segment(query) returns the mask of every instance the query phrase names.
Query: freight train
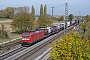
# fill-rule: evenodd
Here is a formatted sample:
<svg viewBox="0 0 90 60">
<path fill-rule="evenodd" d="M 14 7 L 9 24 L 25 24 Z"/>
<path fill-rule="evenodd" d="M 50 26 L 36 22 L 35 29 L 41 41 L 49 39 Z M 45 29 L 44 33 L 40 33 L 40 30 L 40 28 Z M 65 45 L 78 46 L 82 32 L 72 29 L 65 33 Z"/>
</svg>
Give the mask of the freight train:
<svg viewBox="0 0 90 60">
<path fill-rule="evenodd" d="M 41 40 L 51 35 L 59 32 L 63 30 L 64 30 L 65 26 L 65 23 L 59 23 L 61 24 L 45 27 L 47 28 L 40 28 L 33 31 L 24 32 L 22 35 L 22 41 L 21 46 L 30 46 L 30 45 L 35 43 L 36 42 Z M 67 23 L 68 28 L 69 27 L 75 24 L 78 24 L 78 20 L 73 20 L 68 22 Z"/>
</svg>

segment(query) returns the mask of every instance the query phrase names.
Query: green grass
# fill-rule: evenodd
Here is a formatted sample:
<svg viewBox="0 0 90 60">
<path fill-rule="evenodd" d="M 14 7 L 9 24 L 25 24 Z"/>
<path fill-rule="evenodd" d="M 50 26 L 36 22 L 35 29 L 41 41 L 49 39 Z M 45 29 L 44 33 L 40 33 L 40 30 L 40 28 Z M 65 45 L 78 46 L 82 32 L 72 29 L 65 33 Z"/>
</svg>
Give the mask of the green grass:
<svg viewBox="0 0 90 60">
<path fill-rule="evenodd" d="M 9 19 L 8 18 L 0 18 L 0 21 L 4 21 Z"/>
</svg>

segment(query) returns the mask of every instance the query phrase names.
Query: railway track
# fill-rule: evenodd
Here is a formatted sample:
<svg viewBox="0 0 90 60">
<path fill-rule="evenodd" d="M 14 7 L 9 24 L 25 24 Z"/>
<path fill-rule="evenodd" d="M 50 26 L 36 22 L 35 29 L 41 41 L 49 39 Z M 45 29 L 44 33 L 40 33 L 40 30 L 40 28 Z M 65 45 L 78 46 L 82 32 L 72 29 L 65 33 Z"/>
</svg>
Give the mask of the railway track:
<svg viewBox="0 0 90 60">
<path fill-rule="evenodd" d="M 17 53 L 18 52 L 22 51 L 23 50 L 27 48 L 25 47 L 19 47 L 17 48 L 12 50 L 0 55 L 0 60 L 6 59 L 7 58 Z"/>
<path fill-rule="evenodd" d="M 5 46 L 0 46 L 0 50 L 9 50 L 13 47 L 20 44 L 22 42 L 20 41 L 21 42 L 17 42 L 10 44 L 9 44 Z"/>
<path fill-rule="evenodd" d="M 11 51 L 4 54 L 0 55 L 0 60 L 24 60 L 28 57 L 30 57 L 30 56 L 38 51 L 44 47 L 48 44 L 49 44 L 57 38 L 61 36 L 64 32 L 65 31 L 62 31 L 49 37 L 45 39 L 44 40 L 37 43 L 27 48 L 28 47 L 20 47 Z M 35 57 L 32 58 L 32 56 L 30 60 L 33 60 Z M 67 28 L 69 29 L 73 28 L 72 26 L 71 28 Z"/>
<path fill-rule="evenodd" d="M 44 53 L 34 59 L 35 60 L 49 60 L 50 59 L 50 55 L 49 51 L 53 48 L 48 48 L 47 50 L 43 52 Z"/>
</svg>

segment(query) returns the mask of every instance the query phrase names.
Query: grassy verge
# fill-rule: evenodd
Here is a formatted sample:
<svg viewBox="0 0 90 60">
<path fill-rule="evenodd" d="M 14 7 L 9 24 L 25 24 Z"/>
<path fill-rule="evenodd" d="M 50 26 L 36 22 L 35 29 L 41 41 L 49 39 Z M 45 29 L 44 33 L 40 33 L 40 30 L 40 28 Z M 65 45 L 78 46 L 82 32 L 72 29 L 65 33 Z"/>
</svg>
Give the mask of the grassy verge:
<svg viewBox="0 0 90 60">
<path fill-rule="evenodd" d="M 0 21 L 4 21 L 9 19 L 8 18 L 0 18 Z"/>
</svg>

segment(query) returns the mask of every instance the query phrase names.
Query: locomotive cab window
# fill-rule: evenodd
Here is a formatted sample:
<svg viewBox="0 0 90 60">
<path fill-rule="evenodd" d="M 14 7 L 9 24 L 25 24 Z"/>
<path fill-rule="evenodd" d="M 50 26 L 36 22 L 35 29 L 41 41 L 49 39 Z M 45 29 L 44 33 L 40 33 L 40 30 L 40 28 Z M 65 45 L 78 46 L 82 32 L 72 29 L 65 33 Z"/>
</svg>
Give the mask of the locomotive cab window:
<svg viewBox="0 0 90 60">
<path fill-rule="evenodd" d="M 24 38 L 29 38 L 29 33 L 25 33 L 21 36 Z"/>
</svg>

